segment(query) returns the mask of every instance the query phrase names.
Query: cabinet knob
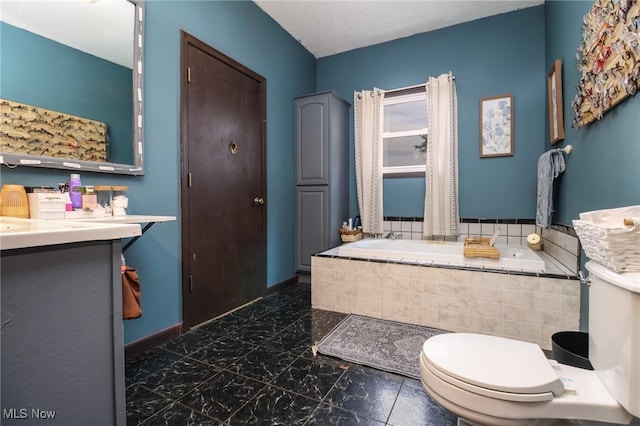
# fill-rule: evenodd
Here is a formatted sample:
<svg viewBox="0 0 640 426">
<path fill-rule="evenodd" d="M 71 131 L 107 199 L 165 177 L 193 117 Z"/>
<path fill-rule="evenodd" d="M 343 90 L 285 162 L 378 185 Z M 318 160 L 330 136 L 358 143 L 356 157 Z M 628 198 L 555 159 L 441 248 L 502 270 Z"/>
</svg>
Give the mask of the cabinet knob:
<svg viewBox="0 0 640 426">
<path fill-rule="evenodd" d="M 261 197 L 255 197 L 253 201 L 254 204 L 257 205 L 263 205 L 264 203 L 264 199 Z"/>
</svg>

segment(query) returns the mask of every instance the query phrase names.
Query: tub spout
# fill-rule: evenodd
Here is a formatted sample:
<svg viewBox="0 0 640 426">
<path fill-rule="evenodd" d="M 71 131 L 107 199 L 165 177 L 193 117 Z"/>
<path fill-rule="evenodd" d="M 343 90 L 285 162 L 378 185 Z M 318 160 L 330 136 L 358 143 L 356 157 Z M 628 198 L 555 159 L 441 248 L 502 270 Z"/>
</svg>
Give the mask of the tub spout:
<svg viewBox="0 0 640 426">
<path fill-rule="evenodd" d="M 402 238 L 402 234 L 397 233 L 393 232 L 389 232 L 384 238 L 389 239 L 400 239 Z"/>
</svg>

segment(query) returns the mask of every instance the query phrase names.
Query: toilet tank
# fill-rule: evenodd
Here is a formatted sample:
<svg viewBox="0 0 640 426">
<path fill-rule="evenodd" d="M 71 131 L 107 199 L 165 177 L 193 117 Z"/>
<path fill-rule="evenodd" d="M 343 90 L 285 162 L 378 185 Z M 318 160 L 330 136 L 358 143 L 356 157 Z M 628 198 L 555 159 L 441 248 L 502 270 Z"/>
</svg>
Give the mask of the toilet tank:
<svg viewBox="0 0 640 426">
<path fill-rule="evenodd" d="M 589 288 L 589 359 L 599 379 L 615 399 L 632 415 L 640 418 L 640 273 L 635 272 L 619 274 L 593 261 L 588 261 L 586 266 L 591 278 L 591 284 Z"/>
</svg>

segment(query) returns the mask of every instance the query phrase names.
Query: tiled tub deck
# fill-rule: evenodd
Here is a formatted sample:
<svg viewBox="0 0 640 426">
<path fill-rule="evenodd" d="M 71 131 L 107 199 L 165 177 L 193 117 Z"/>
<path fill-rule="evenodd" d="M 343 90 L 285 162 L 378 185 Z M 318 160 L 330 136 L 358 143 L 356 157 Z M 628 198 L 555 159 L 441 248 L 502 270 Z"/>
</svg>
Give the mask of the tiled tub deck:
<svg viewBox="0 0 640 426">
<path fill-rule="evenodd" d="M 551 336 L 558 331 L 575 331 L 579 330 L 580 304 L 580 284 L 576 277 L 556 275 L 517 274 L 488 272 L 425 265 L 351 259 L 319 254 L 312 257 L 312 304 L 314 308 L 345 313 L 351 313 L 433 327 L 456 332 L 475 332 L 523 340 L 538 344 L 544 349 L 551 350 Z"/>
</svg>

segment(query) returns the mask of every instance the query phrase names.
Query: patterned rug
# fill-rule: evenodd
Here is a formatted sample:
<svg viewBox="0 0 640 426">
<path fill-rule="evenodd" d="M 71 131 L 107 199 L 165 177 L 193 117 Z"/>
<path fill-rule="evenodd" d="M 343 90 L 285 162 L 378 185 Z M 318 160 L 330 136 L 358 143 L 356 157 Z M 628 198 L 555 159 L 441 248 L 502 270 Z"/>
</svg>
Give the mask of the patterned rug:
<svg viewBox="0 0 640 426">
<path fill-rule="evenodd" d="M 318 351 L 325 355 L 336 357 L 351 362 L 419 379 L 419 357 L 424 343 L 429 337 L 447 332 L 444 330 L 351 314 L 347 317 L 313 347 Z"/>
</svg>

